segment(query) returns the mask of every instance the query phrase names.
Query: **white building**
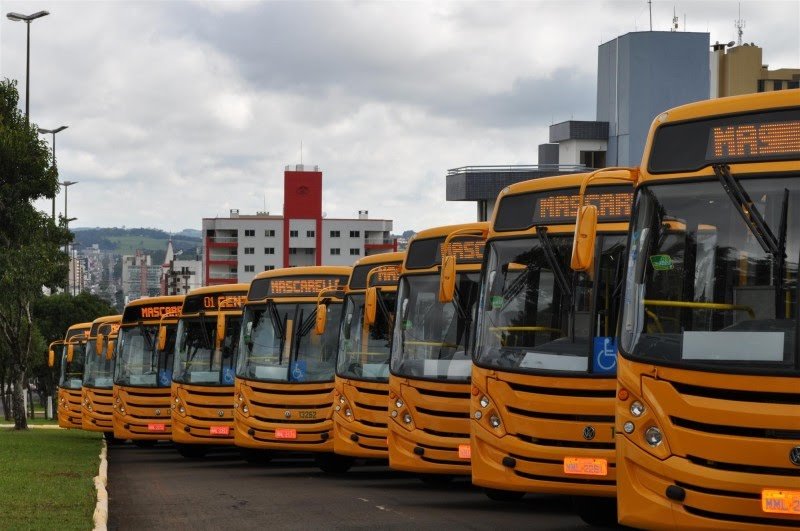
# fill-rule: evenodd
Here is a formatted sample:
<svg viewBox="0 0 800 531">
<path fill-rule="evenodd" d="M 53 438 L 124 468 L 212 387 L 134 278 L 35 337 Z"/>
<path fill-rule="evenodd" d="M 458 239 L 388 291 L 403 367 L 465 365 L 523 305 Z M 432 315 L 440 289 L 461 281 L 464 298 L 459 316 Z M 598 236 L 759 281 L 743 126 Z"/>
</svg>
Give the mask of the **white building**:
<svg viewBox="0 0 800 531">
<path fill-rule="evenodd" d="M 336 219 L 324 218 L 322 212 L 322 172 L 315 166 L 287 166 L 284 175 L 284 215 L 272 215 L 263 212 L 252 215 L 244 215 L 232 209 L 229 217 L 204 218 L 202 224 L 204 243 L 203 269 L 205 276 L 204 285 L 248 282 L 259 272 L 278 268 L 311 265 L 350 265 L 362 256 L 397 250 L 396 243 L 391 237 L 392 220 L 369 219 L 367 210 L 359 211 L 357 219 Z"/>
</svg>

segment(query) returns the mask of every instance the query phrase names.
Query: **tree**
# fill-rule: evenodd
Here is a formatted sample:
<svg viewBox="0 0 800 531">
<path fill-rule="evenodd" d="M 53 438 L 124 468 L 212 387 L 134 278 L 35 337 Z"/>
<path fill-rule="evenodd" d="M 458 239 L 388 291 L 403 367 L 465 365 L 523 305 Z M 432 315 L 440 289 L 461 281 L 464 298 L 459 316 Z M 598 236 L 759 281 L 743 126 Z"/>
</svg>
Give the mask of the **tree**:
<svg viewBox="0 0 800 531">
<path fill-rule="evenodd" d="M 58 189 L 58 175 L 51 163 L 50 153 L 45 142 L 40 140 L 35 123 L 27 124 L 18 107 L 18 94 L 15 81 L 5 79 L 0 82 L 0 338 L 5 354 L 3 361 L 13 387 L 12 403 L 16 429 L 27 429 L 23 395 L 35 339 L 32 305 L 34 301 L 42 296 L 42 287 L 53 288 L 65 286 L 68 270 L 68 257 L 60 248 L 72 239 L 62 217 L 58 225 L 45 214 L 34 207 L 32 201 L 42 198 L 53 198 Z"/>
</svg>

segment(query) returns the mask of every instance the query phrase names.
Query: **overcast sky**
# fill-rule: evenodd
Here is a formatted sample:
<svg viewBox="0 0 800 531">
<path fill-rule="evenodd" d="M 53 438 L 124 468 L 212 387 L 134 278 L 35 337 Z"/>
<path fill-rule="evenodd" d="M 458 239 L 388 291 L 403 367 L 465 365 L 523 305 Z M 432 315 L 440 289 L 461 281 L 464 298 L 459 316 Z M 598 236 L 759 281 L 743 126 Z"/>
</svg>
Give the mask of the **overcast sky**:
<svg viewBox="0 0 800 531">
<path fill-rule="evenodd" d="M 57 135 L 57 157 L 61 178 L 80 182 L 69 191 L 69 216 L 79 218 L 72 226 L 156 227 L 172 231 L 200 227 L 202 217 L 224 216 L 234 207 L 247 214 L 265 209 L 280 214 L 284 165 L 302 161 L 323 170 L 323 209 L 331 217 L 356 217 L 358 209 L 369 209 L 370 217 L 394 219 L 395 232 L 475 219 L 475 204 L 445 202 L 446 169 L 467 165 L 536 164 L 537 145 L 547 141 L 547 125 L 569 119 L 595 119 L 597 45 L 624 33 L 649 28 L 647 1 L 403 2 L 112 1 L 108 2 L 0 1 L 0 76 L 19 80 L 20 106 L 24 106 L 25 24 L 6 19 L 5 12 L 51 12 L 31 25 L 31 120 L 43 128 L 70 127 Z M 760 45 L 771 68 L 800 67 L 800 0 L 741 1 L 745 41 Z M 711 42 L 736 40 L 737 1 L 653 1 L 653 30 L 669 30 L 674 8 L 688 31 L 709 32 Z M 58 212 L 63 211 L 63 194 L 58 197 Z M 40 208 L 50 212 L 48 200 Z"/>
</svg>

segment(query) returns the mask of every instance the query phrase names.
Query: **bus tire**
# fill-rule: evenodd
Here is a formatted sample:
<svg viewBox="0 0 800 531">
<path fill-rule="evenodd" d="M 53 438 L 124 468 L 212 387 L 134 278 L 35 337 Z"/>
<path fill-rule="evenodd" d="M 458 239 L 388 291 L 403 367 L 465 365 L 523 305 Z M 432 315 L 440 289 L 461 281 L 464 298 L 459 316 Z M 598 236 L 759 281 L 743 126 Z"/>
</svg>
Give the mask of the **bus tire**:
<svg viewBox="0 0 800 531">
<path fill-rule="evenodd" d="M 598 497 L 579 497 L 577 496 L 572 498 L 572 503 L 574 511 L 585 523 L 595 527 L 616 527 L 618 522 L 617 511 L 616 498 Z"/>
<path fill-rule="evenodd" d="M 315 461 L 318 467 L 325 473 L 335 475 L 346 473 L 354 464 L 354 458 L 330 453 L 323 453 L 315 455 Z"/>
<path fill-rule="evenodd" d="M 151 448 L 155 446 L 157 442 L 156 440 L 135 440 L 134 439 L 133 444 L 139 448 Z"/>
<path fill-rule="evenodd" d="M 108 446 L 121 445 L 125 443 L 125 439 L 119 439 L 114 437 L 113 432 L 103 432 L 103 436 Z"/>
<path fill-rule="evenodd" d="M 240 451 L 241 457 L 248 463 L 254 465 L 265 465 L 269 463 L 273 457 L 272 453 L 266 450 L 261 450 L 246 448 L 241 448 Z"/>
<path fill-rule="evenodd" d="M 189 459 L 199 459 L 204 458 L 207 452 L 207 448 L 203 445 L 180 444 L 176 443 L 175 446 L 177 450 L 184 458 Z"/>
<path fill-rule="evenodd" d="M 454 476 L 447 474 L 420 474 L 419 479 L 424 483 L 432 487 L 443 487 L 448 485 L 454 480 Z"/>
<path fill-rule="evenodd" d="M 523 491 L 517 491 L 505 490 L 489 488 L 485 488 L 484 491 L 487 497 L 493 501 L 506 502 L 515 502 L 520 500 L 527 494 Z"/>
</svg>

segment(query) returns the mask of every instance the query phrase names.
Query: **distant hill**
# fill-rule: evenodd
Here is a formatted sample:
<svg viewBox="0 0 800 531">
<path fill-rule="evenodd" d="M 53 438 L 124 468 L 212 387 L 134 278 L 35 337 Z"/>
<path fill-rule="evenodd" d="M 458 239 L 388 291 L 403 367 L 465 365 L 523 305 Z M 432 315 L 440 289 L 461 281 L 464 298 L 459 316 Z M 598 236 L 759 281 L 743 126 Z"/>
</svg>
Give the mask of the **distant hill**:
<svg viewBox="0 0 800 531">
<path fill-rule="evenodd" d="M 173 247 L 175 251 L 183 250 L 188 253 L 194 253 L 195 249 L 202 246 L 202 241 L 200 237 L 201 232 L 193 229 L 187 229 L 176 234 L 171 235 L 167 232 L 158 229 L 144 228 L 74 228 L 75 240 L 82 248 L 87 248 L 97 244 L 101 250 L 108 251 L 122 255 L 134 254 L 137 249 L 147 250 L 153 252 L 158 251 L 165 252 L 170 236 L 173 242 Z"/>
</svg>

